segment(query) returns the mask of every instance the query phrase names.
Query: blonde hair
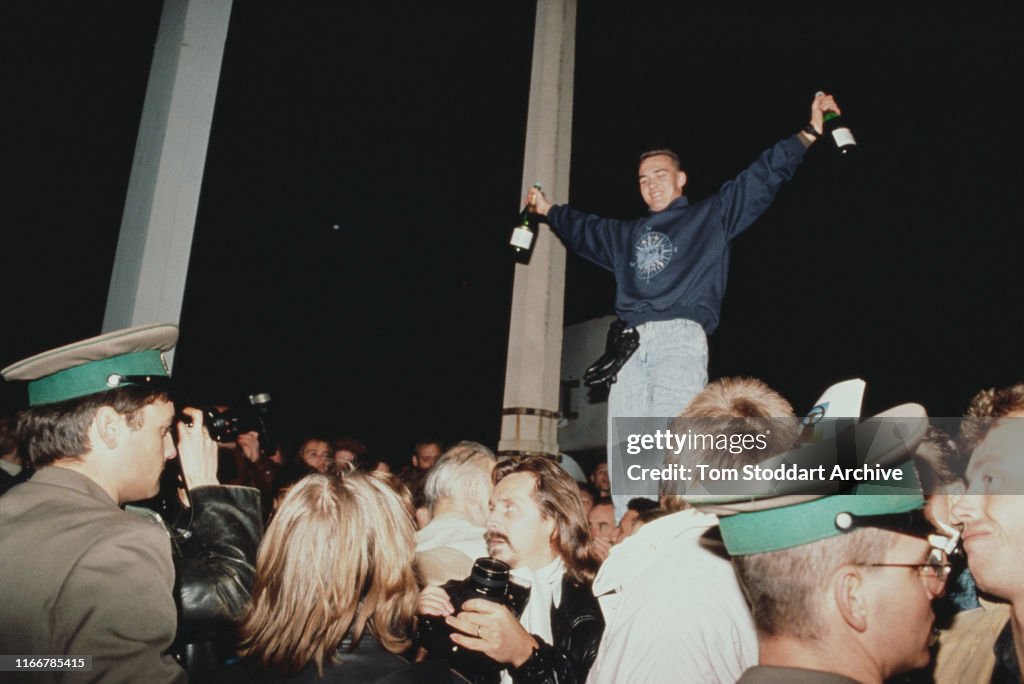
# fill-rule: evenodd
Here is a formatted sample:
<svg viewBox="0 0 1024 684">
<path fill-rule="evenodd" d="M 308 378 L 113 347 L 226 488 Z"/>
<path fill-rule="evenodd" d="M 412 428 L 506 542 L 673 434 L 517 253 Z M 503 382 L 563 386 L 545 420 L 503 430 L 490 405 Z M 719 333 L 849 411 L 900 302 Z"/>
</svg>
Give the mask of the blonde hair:
<svg viewBox="0 0 1024 684">
<path fill-rule="evenodd" d="M 368 627 L 382 647 L 396 654 L 407 650 L 417 594 L 413 565 L 415 544 L 413 522 L 396 493 L 381 479 L 369 473 L 352 471 L 339 475 L 313 474 L 296 483 L 284 497 L 258 551 L 252 601 L 241 626 L 242 656 L 257 657 L 263 667 L 286 675 L 296 673 L 312 661 L 322 677 L 325 662 L 337 662 L 337 649 L 347 634 L 355 647 Z"/>
<path fill-rule="evenodd" d="M 689 427 L 695 431 L 722 434 L 770 434 L 765 449 L 758 451 L 756 460 L 761 460 L 784 452 L 791 447 L 799 435 L 799 425 L 791 405 L 786 399 L 762 381 L 754 378 L 726 377 L 714 381 L 706 386 L 671 424 L 671 430 L 677 434 L 685 434 Z M 668 452 L 664 463 L 684 465 L 691 468 L 698 463 L 707 463 L 722 467 L 736 467 L 755 460 L 746 450 L 739 453 L 709 447 L 684 450 L 678 453 Z M 660 488 L 664 508 L 673 513 L 687 507 L 680 495 L 680 482 L 665 479 Z"/>
</svg>

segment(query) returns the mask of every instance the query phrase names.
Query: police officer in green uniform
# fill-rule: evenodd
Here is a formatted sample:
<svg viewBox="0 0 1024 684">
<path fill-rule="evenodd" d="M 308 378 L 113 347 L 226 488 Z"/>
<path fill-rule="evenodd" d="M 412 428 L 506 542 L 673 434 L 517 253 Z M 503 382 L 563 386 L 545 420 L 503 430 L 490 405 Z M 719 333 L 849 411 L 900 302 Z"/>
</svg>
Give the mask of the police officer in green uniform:
<svg viewBox="0 0 1024 684">
<path fill-rule="evenodd" d="M 923 408 L 908 404 L 909 430 L 877 430 L 876 418 L 858 424 L 853 440 L 842 436 L 803 449 L 817 450 L 798 457 L 803 463 L 864 460 L 865 453 L 847 453 L 847 449 L 863 447 L 886 455 L 890 473 L 901 472 L 899 480 L 802 484 L 773 496 L 688 496 L 689 503 L 720 515 L 720 535 L 752 608 L 759 644 L 759 665 L 748 669 L 738 681 L 742 684 L 838 684 L 883 682 L 893 675 L 928 665 L 934 618 L 930 602 L 942 594 L 949 567 L 945 553 L 949 540 L 935 536 L 923 513 L 924 499 L 910 457 L 926 423 Z"/>
<path fill-rule="evenodd" d="M 184 408 L 192 423 L 175 425 L 175 408 L 168 393 L 169 377 L 162 353 L 174 347 L 178 334 L 176 325 L 156 324 L 117 331 L 48 351 L 0 370 L 7 381 L 28 381 L 29 408 L 19 420 L 19 434 L 37 471 L 31 479 L 0 497 L 0 556 L 3 560 L 3 580 L 0 584 L 0 643 L 5 653 L 36 656 L 92 656 L 89 681 L 118 682 L 185 682 L 186 673 L 169 651 L 176 634 L 178 614 L 231 619 L 247 600 L 252 566 L 261 531 L 257 490 L 219 486 L 216 475 L 217 447 L 203 428 L 201 411 Z M 155 496 L 165 463 L 180 454 L 182 472 L 192 495 L 192 544 L 172 555 L 172 540 L 158 515 L 141 516 L 121 510 L 124 504 Z M 24 673 L 34 681 L 57 681 L 60 672 Z M 175 562 L 179 575 L 176 607 Z M 230 591 L 212 591 L 213 586 L 228 587 Z M 177 450 L 171 437 L 178 430 Z"/>
</svg>

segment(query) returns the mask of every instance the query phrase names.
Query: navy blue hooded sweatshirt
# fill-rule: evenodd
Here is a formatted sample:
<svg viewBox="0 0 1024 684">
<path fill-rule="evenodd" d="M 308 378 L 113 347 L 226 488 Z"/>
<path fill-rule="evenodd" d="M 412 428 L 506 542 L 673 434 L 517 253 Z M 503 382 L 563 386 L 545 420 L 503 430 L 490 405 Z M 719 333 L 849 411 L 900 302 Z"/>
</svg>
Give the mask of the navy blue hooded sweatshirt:
<svg viewBox="0 0 1024 684">
<path fill-rule="evenodd" d="M 791 178 L 807 150 L 797 135 L 781 141 L 765 152 L 734 179 L 725 183 L 715 195 L 691 205 L 685 196 L 676 200 L 665 209 L 631 221 L 608 219 L 579 212 L 566 205 L 551 206 L 546 219 L 572 251 L 615 274 L 617 286 L 615 311 L 631 328 L 646 322 L 684 318 L 698 322 L 709 336 L 718 326 L 720 309 L 726 287 L 731 241 L 754 222 L 770 205 L 782 183 Z"/>
</svg>

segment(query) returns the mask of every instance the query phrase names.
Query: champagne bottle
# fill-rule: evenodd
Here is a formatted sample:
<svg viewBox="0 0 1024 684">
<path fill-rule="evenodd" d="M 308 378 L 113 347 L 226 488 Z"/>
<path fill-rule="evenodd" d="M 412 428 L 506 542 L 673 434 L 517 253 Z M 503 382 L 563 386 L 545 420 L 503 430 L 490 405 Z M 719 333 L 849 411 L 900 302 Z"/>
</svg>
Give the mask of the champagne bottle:
<svg viewBox="0 0 1024 684">
<path fill-rule="evenodd" d="M 839 113 L 828 111 L 823 114 L 823 130 L 832 137 L 837 147 L 842 154 L 846 154 L 857 148 L 857 143 L 851 131 Z M 816 96 L 824 94 L 822 91 L 817 91 Z"/>
<path fill-rule="evenodd" d="M 516 260 L 523 264 L 528 264 L 536 243 L 537 231 L 535 221 L 532 215 L 534 208 L 533 204 L 527 204 L 520 214 L 519 222 L 514 228 L 510 237 L 509 242 L 513 249 Z M 538 183 L 533 184 L 533 188 L 540 191 L 542 186 Z"/>
<path fill-rule="evenodd" d="M 824 130 L 831 135 L 837 147 L 842 154 L 846 154 L 857 148 L 857 142 L 848 126 L 845 123 L 840 115 L 834 112 L 825 112 L 823 117 L 824 123 Z"/>
</svg>

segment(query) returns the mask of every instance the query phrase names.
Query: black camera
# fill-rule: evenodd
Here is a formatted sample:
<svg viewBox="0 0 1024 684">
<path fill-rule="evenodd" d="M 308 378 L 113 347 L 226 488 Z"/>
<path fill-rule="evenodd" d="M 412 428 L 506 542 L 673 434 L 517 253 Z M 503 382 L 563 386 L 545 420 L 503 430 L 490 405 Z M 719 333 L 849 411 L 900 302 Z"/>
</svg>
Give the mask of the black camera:
<svg viewBox="0 0 1024 684">
<path fill-rule="evenodd" d="M 261 450 L 267 453 L 272 453 L 275 447 L 274 439 L 271 428 L 271 397 L 269 393 L 261 393 L 247 396 L 247 403 L 221 411 L 211 408 L 202 408 L 204 425 L 215 442 L 224 443 L 236 441 L 240 434 L 252 431 L 258 432 Z M 181 418 L 187 424 L 192 424 L 186 415 Z"/>
<path fill-rule="evenodd" d="M 468 578 L 461 581 L 449 582 L 441 587 L 448 595 L 456 613 L 460 612 L 463 603 L 472 599 L 482 599 L 505 605 L 518 619 L 529 596 L 529 588 L 510 580 L 510 566 L 500 560 L 484 557 L 476 560 Z M 421 619 L 417 636 L 419 644 L 428 651 L 428 659 L 446 659 L 451 668 L 468 678 L 502 669 L 507 666 L 496 662 L 482 653 L 465 649 L 455 644 L 449 637 L 455 630 L 446 623 L 443 617 L 427 616 Z"/>
</svg>

